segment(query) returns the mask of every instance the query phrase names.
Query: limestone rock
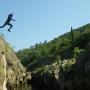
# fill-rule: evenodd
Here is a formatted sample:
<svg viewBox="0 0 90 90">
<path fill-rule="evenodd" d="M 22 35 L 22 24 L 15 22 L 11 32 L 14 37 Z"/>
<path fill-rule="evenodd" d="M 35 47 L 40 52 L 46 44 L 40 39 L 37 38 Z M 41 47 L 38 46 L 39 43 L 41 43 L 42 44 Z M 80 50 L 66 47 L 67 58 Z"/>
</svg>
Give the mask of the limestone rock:
<svg viewBox="0 0 90 90">
<path fill-rule="evenodd" d="M 13 86 L 20 83 L 18 82 L 21 80 L 23 80 L 23 73 L 27 72 L 26 71 L 25 69 L 20 62 L 20 60 L 16 57 L 15 53 L 8 43 L 3 39 L 0 37 L 0 90 L 6 90 L 6 84 L 7 86 L 11 85 L 9 86 Z"/>
</svg>

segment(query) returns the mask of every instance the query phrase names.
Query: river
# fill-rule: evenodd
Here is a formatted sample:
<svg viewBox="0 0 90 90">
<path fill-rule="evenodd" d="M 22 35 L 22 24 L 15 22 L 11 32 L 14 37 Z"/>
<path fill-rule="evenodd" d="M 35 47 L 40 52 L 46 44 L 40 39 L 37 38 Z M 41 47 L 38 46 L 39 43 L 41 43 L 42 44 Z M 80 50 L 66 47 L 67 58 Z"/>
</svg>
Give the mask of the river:
<svg viewBox="0 0 90 90">
<path fill-rule="evenodd" d="M 32 88 L 31 84 L 29 87 L 25 86 L 25 87 L 16 88 L 13 90 L 39 90 L 37 89 L 33 86 Z"/>
<path fill-rule="evenodd" d="M 61 90 L 59 88 L 57 89 L 58 88 L 46 87 L 40 87 L 38 88 L 34 86 L 30 86 L 28 87 L 16 88 L 12 90 Z M 13 89 L 9 89 L 7 90 L 11 90 Z"/>
<path fill-rule="evenodd" d="M 29 87 L 25 86 L 25 87 L 16 88 L 12 89 L 7 89 L 10 90 L 59 90 L 51 87 L 38 87 L 30 85 Z"/>
</svg>

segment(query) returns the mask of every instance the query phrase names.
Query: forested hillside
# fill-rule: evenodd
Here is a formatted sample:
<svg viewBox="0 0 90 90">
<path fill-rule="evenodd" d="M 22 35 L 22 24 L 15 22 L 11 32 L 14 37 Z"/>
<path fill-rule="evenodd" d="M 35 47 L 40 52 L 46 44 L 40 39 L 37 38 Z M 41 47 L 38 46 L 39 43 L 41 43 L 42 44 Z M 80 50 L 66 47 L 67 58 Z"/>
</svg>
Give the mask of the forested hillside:
<svg viewBox="0 0 90 90">
<path fill-rule="evenodd" d="M 47 65 L 50 65 L 56 62 L 60 61 L 62 55 L 62 59 L 69 59 L 76 58 L 76 57 L 79 53 L 81 50 L 85 50 L 85 46 L 90 40 L 90 24 L 86 24 L 88 25 L 85 25 L 76 29 L 72 29 L 71 27 L 71 31 L 64 34 L 56 38 L 49 42 L 46 41 L 42 43 L 35 44 L 35 45 L 31 47 L 26 49 L 20 50 L 16 53 L 17 55 L 20 59 L 22 64 L 26 67 L 27 67 L 27 69 L 32 71 L 34 70 L 38 70 L 36 69 L 41 68 Z"/>
</svg>

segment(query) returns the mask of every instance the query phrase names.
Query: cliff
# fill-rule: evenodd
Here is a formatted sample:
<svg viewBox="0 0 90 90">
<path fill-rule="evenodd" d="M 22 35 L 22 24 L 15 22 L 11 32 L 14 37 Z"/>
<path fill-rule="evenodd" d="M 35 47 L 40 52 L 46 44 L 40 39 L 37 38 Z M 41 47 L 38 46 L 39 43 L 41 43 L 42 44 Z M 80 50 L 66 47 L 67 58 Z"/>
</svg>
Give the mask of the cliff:
<svg viewBox="0 0 90 90">
<path fill-rule="evenodd" d="M 16 57 L 15 53 L 8 43 L 3 39 L 0 37 L 0 90 L 7 90 L 6 85 L 8 87 L 13 86 L 19 84 L 19 82 L 23 80 L 23 75 L 25 72 L 25 68 L 21 65 L 20 60 Z"/>
<path fill-rule="evenodd" d="M 53 88 L 54 90 L 58 90 L 60 89 L 56 89 L 56 87 L 60 88 L 62 90 L 90 90 L 90 42 L 90 24 L 87 24 L 83 26 L 72 30 L 71 28 L 71 30 L 72 32 L 68 32 L 60 36 L 49 42 L 46 41 L 42 43 L 36 44 L 30 48 L 26 49 L 20 50 L 17 52 L 17 56 L 20 58 L 21 62 L 26 68 L 28 71 L 32 71 L 32 80 L 31 80 L 34 84 L 42 86 L 42 83 L 45 87 L 49 86 Z M 51 90 L 53 89 L 48 89 Z M 73 32 L 73 36 L 72 35 Z M 62 60 L 62 64 L 61 62 Z M 54 88 L 55 86 L 55 89 Z"/>
<path fill-rule="evenodd" d="M 66 70 L 62 69 L 59 74 L 59 79 L 60 89 L 63 90 L 90 90 L 90 43 L 89 43 L 85 45 L 85 50 L 80 52 L 80 53 L 76 59 L 75 62 L 69 70 L 67 68 Z"/>
</svg>

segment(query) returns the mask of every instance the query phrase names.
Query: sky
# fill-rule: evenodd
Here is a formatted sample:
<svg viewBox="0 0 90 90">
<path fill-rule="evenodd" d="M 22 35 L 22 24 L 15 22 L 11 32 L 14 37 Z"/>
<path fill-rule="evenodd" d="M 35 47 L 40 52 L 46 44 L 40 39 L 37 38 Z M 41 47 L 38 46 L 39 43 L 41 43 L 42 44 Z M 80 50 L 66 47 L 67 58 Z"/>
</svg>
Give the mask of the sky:
<svg viewBox="0 0 90 90">
<path fill-rule="evenodd" d="M 21 49 L 29 48 L 31 46 L 36 44 L 37 43 L 44 42 L 45 40 L 49 41 L 52 40 L 57 37 L 69 31 L 70 31 L 71 25 L 73 28 L 77 28 L 88 23 L 90 23 L 90 0 L 0 0 L 0 25 L 1 27 L 4 23 L 8 15 L 8 14 L 12 13 L 14 14 L 13 19 L 17 20 L 15 21 L 16 22 L 12 21 L 11 22 L 13 25 L 13 27 L 10 32 L 7 31 L 9 27 L 10 26 L 3 27 L 5 28 L 0 28 L 0 34 L 4 34 L 4 36 L 7 42 L 13 47 L 15 51 L 17 51 Z"/>
</svg>

